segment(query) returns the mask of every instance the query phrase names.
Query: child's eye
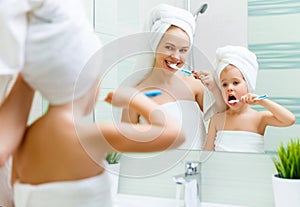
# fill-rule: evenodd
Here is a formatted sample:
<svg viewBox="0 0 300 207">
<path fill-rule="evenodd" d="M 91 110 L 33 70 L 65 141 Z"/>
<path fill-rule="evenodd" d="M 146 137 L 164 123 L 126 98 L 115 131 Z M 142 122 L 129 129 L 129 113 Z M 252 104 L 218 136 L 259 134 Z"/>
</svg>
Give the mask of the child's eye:
<svg viewBox="0 0 300 207">
<path fill-rule="evenodd" d="M 234 85 L 238 85 L 240 83 L 238 81 L 234 81 L 233 83 Z"/>
<path fill-rule="evenodd" d="M 227 83 L 222 83 L 222 87 L 226 87 L 227 85 Z"/>
</svg>

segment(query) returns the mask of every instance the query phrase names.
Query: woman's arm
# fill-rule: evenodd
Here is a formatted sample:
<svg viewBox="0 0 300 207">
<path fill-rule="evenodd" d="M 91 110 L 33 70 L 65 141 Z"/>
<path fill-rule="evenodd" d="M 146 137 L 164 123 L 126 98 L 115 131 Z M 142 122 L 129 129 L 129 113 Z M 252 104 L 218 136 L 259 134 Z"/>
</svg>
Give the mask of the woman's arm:
<svg viewBox="0 0 300 207">
<path fill-rule="evenodd" d="M 204 150 L 211 151 L 215 150 L 215 144 L 214 144 L 216 136 L 217 129 L 216 128 L 216 116 L 213 116 L 210 121 L 209 125 L 207 138 L 206 141 L 204 148 Z"/>
<path fill-rule="evenodd" d="M 176 148 L 184 142 L 185 138 L 178 123 L 156 103 L 141 93 L 139 93 L 135 90 L 128 91 L 128 89 L 123 89 L 114 93 L 110 93 L 106 99 L 106 101 L 111 103 L 116 106 L 128 108 L 131 108 L 145 118 L 149 124 L 116 123 L 112 124 L 99 124 L 98 126 L 102 134 L 108 143 L 116 150 L 122 152 L 147 152 L 158 151 Z"/>
<path fill-rule="evenodd" d="M 200 71 L 195 73 L 196 75 L 197 73 L 196 78 L 200 79 L 204 86 L 207 87 L 210 92 L 214 95 L 215 101 L 215 105 L 217 112 L 222 112 L 226 110 L 226 105 L 224 101 L 220 90 L 215 80 L 212 72 L 210 71 Z"/>
<path fill-rule="evenodd" d="M 30 111 L 31 106 L 34 95 L 34 90 L 31 89 L 22 78 L 20 75 L 19 75 L 10 93 L 6 98 L 0 107 L 0 167 L 4 165 L 9 156 L 13 154 L 16 149 L 21 141 L 25 132 L 28 118 Z"/>
<path fill-rule="evenodd" d="M 126 108 L 122 110 L 122 114 L 121 121 L 124 122 L 136 124 L 139 123 L 139 117 L 138 113 L 137 113 L 132 109 Z"/>
</svg>

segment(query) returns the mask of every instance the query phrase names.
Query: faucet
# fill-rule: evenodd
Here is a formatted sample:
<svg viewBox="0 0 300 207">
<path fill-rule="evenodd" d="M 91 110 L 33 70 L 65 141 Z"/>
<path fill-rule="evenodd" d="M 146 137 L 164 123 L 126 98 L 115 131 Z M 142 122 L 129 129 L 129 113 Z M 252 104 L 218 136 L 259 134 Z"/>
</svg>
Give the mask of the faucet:
<svg viewBox="0 0 300 207">
<path fill-rule="evenodd" d="M 196 161 L 189 161 L 185 163 L 185 173 L 177 175 L 173 177 L 174 182 L 178 185 L 184 185 L 185 187 L 184 201 L 185 207 L 198 207 L 200 204 L 200 162 Z M 192 186 L 189 185 L 192 184 Z M 191 189 L 186 189 L 189 188 Z"/>
</svg>

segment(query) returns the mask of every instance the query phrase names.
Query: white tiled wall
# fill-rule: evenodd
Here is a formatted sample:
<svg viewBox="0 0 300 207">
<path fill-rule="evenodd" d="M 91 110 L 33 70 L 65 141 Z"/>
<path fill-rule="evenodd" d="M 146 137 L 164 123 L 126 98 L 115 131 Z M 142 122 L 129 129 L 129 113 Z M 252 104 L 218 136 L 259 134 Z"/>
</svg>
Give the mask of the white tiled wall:
<svg viewBox="0 0 300 207">
<path fill-rule="evenodd" d="M 272 175 L 275 171 L 270 155 L 264 154 L 250 154 L 242 153 L 242 154 L 218 152 L 209 153 L 208 158 L 201 164 L 201 188 L 200 190 L 202 203 L 203 202 L 231 204 L 252 207 L 273 207 Z M 176 185 L 172 178 L 175 175 L 184 173 L 184 163 L 187 161 L 201 161 L 200 157 L 204 157 L 204 153 L 197 151 L 182 152 L 182 149 L 166 152 L 161 160 L 153 158 L 151 162 L 147 161 L 143 162 L 128 161 L 128 159 L 122 160 L 121 165 L 121 174 L 119 186 L 119 193 L 147 196 L 163 197 L 175 199 L 176 191 Z M 158 169 L 151 174 L 149 169 Z M 175 162 L 173 157 L 180 158 Z M 133 156 L 129 154 L 124 156 Z M 136 176 L 132 176 L 134 172 Z M 181 191 L 181 196 L 184 194 Z"/>
<path fill-rule="evenodd" d="M 300 23 L 300 2 L 296 0 L 277 2 L 265 0 L 260 1 L 252 0 L 248 0 L 248 13 L 249 11 L 248 24 L 249 29 L 248 38 L 249 48 L 257 54 L 260 70 L 259 68 L 256 93 L 261 94 L 268 94 L 271 99 L 286 107 L 296 115 L 297 120 L 295 125 L 290 127 L 284 128 L 269 127 L 265 134 L 265 150 L 270 151 L 275 150 L 280 142 L 286 142 L 290 139 L 300 137 L 299 128 L 300 130 L 300 97 L 299 93 L 300 87 L 299 81 L 300 77 L 300 30 L 298 26 Z"/>
<path fill-rule="evenodd" d="M 203 164 L 202 169 L 202 200 L 208 202 L 232 204 L 250 207 L 270 207 L 274 206 L 272 183 L 272 174 L 276 173 L 271 159 L 271 155 L 263 154 L 255 154 L 215 152 L 208 161 Z"/>
</svg>

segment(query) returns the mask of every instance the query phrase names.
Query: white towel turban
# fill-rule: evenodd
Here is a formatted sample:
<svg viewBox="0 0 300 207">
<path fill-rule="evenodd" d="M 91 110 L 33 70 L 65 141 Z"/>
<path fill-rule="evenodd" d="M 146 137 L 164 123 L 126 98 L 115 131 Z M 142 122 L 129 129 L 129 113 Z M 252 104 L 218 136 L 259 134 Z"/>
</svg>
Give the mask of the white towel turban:
<svg viewBox="0 0 300 207">
<path fill-rule="evenodd" d="M 86 68 L 86 64 L 88 64 L 91 57 L 101 48 L 101 44 L 99 38 L 94 34 L 93 29 L 86 17 L 80 0 L 45 0 L 42 6 L 31 12 L 27 34 L 24 69 L 21 72 L 27 83 L 33 88 L 39 91 L 51 104 L 56 105 L 63 104 L 82 97 L 90 88 L 95 81 L 100 72 L 100 68 L 93 68 L 95 67 Z"/>
<path fill-rule="evenodd" d="M 182 29 L 188 34 L 190 41 L 190 46 L 192 45 L 193 41 L 193 36 L 195 29 L 195 20 L 192 14 L 188 11 L 187 10 L 176 7 L 166 4 L 159 4 L 159 5 L 155 7 L 150 11 L 147 24 L 147 30 L 153 33 L 151 39 L 151 45 L 153 50 L 156 51 L 156 49 L 162 37 L 169 27 L 172 25 L 176 26 Z"/>
<path fill-rule="evenodd" d="M 238 68 L 240 70 L 244 77 L 248 87 L 248 92 L 252 93 L 255 89 L 258 70 L 258 64 L 256 55 L 252 52 L 247 49 L 247 48 L 239 46 L 233 46 L 229 45 L 229 46 L 222 47 L 217 49 L 216 52 L 216 65 L 217 79 L 217 83 L 218 83 L 220 88 L 221 88 L 220 79 L 220 75 L 222 71 L 227 65 L 231 64 Z"/>
<path fill-rule="evenodd" d="M 146 20 L 145 27 L 146 33 L 144 33 L 145 44 L 142 48 L 142 55 L 137 58 L 135 67 L 134 71 L 139 73 L 135 73 L 129 78 L 125 84 L 134 87 L 139 83 L 152 71 L 155 58 L 156 49 L 161 39 L 170 26 L 173 25 L 178 27 L 185 31 L 188 35 L 190 40 L 190 47 L 193 41 L 193 36 L 195 28 L 195 21 L 192 14 L 186 10 L 180 8 L 165 4 L 160 4 L 151 9 Z"/>
</svg>

